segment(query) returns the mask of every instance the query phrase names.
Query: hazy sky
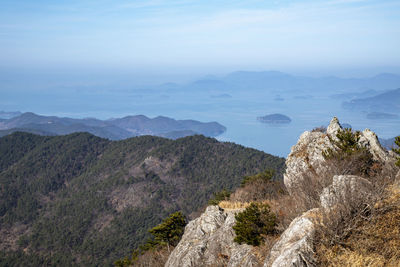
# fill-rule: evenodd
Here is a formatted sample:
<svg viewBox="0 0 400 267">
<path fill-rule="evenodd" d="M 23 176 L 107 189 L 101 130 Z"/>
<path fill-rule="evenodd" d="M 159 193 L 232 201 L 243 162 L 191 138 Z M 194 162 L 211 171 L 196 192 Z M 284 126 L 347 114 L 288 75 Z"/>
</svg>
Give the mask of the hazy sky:
<svg viewBox="0 0 400 267">
<path fill-rule="evenodd" d="M 166 1 L 110 0 L 77 1 L 73 0 L 0 0 L 0 67 L 4 68 L 65 66 L 95 68 L 134 68 L 138 69 L 165 68 L 183 69 L 187 68 L 234 69 L 278 69 L 359 68 L 400 67 L 400 1 L 366 0 L 296 1 L 220 0 L 170 0 Z"/>
</svg>

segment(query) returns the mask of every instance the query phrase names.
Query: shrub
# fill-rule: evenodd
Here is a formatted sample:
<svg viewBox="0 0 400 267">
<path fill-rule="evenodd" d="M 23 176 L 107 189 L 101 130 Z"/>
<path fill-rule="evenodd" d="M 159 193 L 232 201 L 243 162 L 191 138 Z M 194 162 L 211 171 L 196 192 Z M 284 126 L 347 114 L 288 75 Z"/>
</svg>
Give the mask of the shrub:
<svg viewBox="0 0 400 267">
<path fill-rule="evenodd" d="M 355 208 L 357 203 L 350 203 L 354 208 L 350 211 L 347 203 L 337 208 L 322 215 L 321 223 L 317 226 L 314 241 L 316 256 L 320 266 L 400 266 L 400 237 L 398 234 L 398 227 L 400 220 L 400 188 L 396 185 L 389 185 L 375 196 L 366 201 L 362 199 L 358 199 L 359 208 Z"/>
<path fill-rule="evenodd" d="M 332 158 L 345 158 L 364 149 L 365 148 L 359 145 L 360 133 L 359 131 L 353 132 L 351 128 L 347 128 L 338 131 L 336 135 L 337 139 L 330 138 L 330 140 L 333 144 L 335 148 L 333 149 L 329 148 L 323 152 L 323 156 L 327 159 Z"/>
<path fill-rule="evenodd" d="M 337 136 L 336 134 L 337 139 L 329 138 L 335 148 L 329 148 L 323 151 L 323 155 L 326 160 L 331 160 L 335 161 L 335 165 L 341 166 L 343 168 L 339 168 L 340 173 L 336 174 L 345 174 L 366 175 L 370 174 L 371 168 L 374 164 L 373 157 L 366 147 L 359 143 L 361 133 L 358 131 L 353 132 L 351 128 L 347 128 L 338 131 Z M 376 166 L 373 168 L 376 169 Z"/>
<path fill-rule="evenodd" d="M 250 245 L 257 246 L 263 242 L 262 235 L 270 234 L 275 232 L 275 227 L 277 223 L 276 216 L 270 210 L 269 205 L 265 204 L 255 203 L 251 203 L 244 211 L 239 213 L 235 216 L 236 222 L 235 226 L 233 226 L 236 236 L 234 239 L 234 241 L 240 244 L 245 243 Z"/>
<path fill-rule="evenodd" d="M 176 212 L 171 214 L 168 218 L 164 219 L 162 223 L 149 230 L 149 231 L 154 237 L 155 241 L 161 244 L 166 244 L 169 248 L 169 245 L 176 246 L 179 241 L 184 233 L 184 229 L 187 223 L 185 218 L 181 212 Z"/>
<path fill-rule="evenodd" d="M 231 195 L 229 199 L 231 201 L 238 202 L 236 201 L 243 202 L 261 202 L 266 199 L 273 199 L 277 198 L 286 193 L 286 189 L 282 180 L 275 181 L 273 180 L 267 182 L 259 179 L 245 184 L 244 186 L 240 187 L 233 193 Z"/>
<path fill-rule="evenodd" d="M 271 181 L 275 174 L 275 171 L 270 169 L 267 169 L 263 172 L 255 175 L 249 176 L 245 176 L 241 183 L 241 187 L 245 186 L 246 184 L 251 183 L 258 180 L 265 182 Z"/>
<path fill-rule="evenodd" d="M 395 143 L 397 146 L 397 148 L 395 148 L 393 147 L 392 149 L 395 153 L 399 155 L 399 157 L 397 159 L 396 165 L 400 167 L 400 136 L 397 136 L 395 139 Z"/>
<path fill-rule="evenodd" d="M 153 256 L 157 255 L 161 255 L 164 260 L 169 254 L 170 250 L 170 246 L 176 246 L 180 240 L 184 232 L 184 229 L 187 223 L 186 219 L 181 212 L 175 212 L 170 215 L 161 223 L 148 231 L 153 235 L 153 239 L 149 239 L 145 244 L 141 245 L 137 249 L 133 250 L 132 254 L 131 259 L 127 257 L 118 260 L 114 262 L 114 265 L 118 267 L 132 266 L 144 254 L 149 252 L 154 254 Z M 167 245 L 168 253 L 162 252 Z M 154 262 L 151 266 L 155 266 Z"/>
<path fill-rule="evenodd" d="M 313 132 L 317 132 L 326 133 L 327 129 L 325 126 L 320 126 L 315 128 L 311 131 Z"/>
</svg>

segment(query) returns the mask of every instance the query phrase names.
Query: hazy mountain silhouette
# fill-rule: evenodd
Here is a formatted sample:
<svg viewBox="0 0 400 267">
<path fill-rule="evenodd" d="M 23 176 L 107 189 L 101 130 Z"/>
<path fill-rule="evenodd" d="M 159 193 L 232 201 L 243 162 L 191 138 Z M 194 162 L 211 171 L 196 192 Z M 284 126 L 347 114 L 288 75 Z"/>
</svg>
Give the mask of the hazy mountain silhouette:
<svg viewBox="0 0 400 267">
<path fill-rule="evenodd" d="M 103 120 L 92 118 L 78 119 L 66 118 L 62 118 L 54 116 L 43 116 L 35 114 L 31 112 L 27 112 L 10 119 L 0 121 L 0 129 L 3 130 L 0 135 L 4 135 L 17 130 L 46 135 L 59 135 L 68 134 L 76 132 L 88 132 L 97 136 L 113 140 L 118 140 L 141 135 L 151 135 L 177 138 L 197 134 L 214 137 L 224 132 L 227 128 L 216 122 L 211 122 L 205 123 L 193 120 L 176 120 L 171 118 L 160 116 L 152 119 L 143 115 L 129 116 L 122 118 Z"/>
</svg>

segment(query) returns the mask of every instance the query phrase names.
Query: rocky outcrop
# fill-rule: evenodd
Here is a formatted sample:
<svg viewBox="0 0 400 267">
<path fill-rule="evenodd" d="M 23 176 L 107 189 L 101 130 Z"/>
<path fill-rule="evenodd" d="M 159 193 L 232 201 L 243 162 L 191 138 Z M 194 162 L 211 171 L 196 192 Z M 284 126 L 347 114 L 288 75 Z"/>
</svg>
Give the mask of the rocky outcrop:
<svg viewBox="0 0 400 267">
<path fill-rule="evenodd" d="M 361 177 L 350 175 L 335 175 L 331 185 L 323 189 L 322 193 L 320 196 L 321 208 L 312 209 L 306 212 L 302 215 L 293 220 L 289 227 L 285 230 L 276 244 L 272 248 L 269 256 L 265 262 L 264 267 L 306 267 L 315 266 L 314 252 L 313 247 L 315 230 L 320 221 L 322 211 L 328 211 L 340 204 L 349 205 L 352 203 L 357 203 L 358 200 L 366 200 L 373 195 L 373 186 L 369 181 Z"/>
<path fill-rule="evenodd" d="M 320 210 L 317 209 L 313 209 L 296 218 L 283 233 L 280 238 L 271 250 L 269 257 L 265 261 L 264 267 L 308 267 L 315 266 L 314 252 L 313 247 L 313 238 L 315 230 L 315 218 Z"/>
<path fill-rule="evenodd" d="M 365 129 L 361 134 L 359 143 L 364 146 L 367 147 L 373 156 L 375 161 L 376 160 L 382 162 L 386 162 L 391 160 L 392 157 L 390 155 L 387 150 L 384 149 L 381 145 L 376 134 L 370 130 L 369 129 Z"/>
<path fill-rule="evenodd" d="M 356 176 L 352 175 L 336 175 L 333 177 L 333 181 L 331 185 L 323 189 L 323 190 L 320 196 L 320 200 L 321 206 L 325 209 L 329 209 L 335 206 L 339 203 L 345 205 L 349 205 L 352 203 L 357 203 L 361 200 L 368 200 L 372 195 L 373 189 L 373 185 L 368 180 L 361 177 Z"/>
<path fill-rule="evenodd" d="M 304 132 L 300 137 L 296 145 L 292 147 L 291 151 L 286 161 L 287 168 L 284 177 L 284 183 L 290 193 L 297 188 L 300 183 L 301 185 L 306 177 L 303 175 L 312 173 L 316 177 L 321 177 L 326 175 L 327 167 L 322 153 L 329 148 L 333 148 L 332 140 L 335 140 L 337 132 L 342 129 L 338 119 L 335 116 L 331 121 L 327 129 L 326 133 L 318 131 Z M 381 146 L 375 133 L 368 129 L 361 132 L 359 143 L 370 151 L 376 161 L 386 164 L 393 161 L 393 155 L 387 151 Z"/>
<path fill-rule="evenodd" d="M 185 232 L 181 240 L 169 257 L 165 266 L 169 267 L 210 266 L 227 266 L 231 267 L 248 266 L 259 266 L 257 259 L 251 252 L 251 246 L 247 245 L 239 245 L 233 241 L 235 235 L 232 227 L 235 223 L 235 213 L 241 210 L 231 211 L 225 211 L 217 206 L 209 206 L 203 214 L 198 218 L 189 222 L 185 229 Z"/>
<path fill-rule="evenodd" d="M 296 145 L 292 147 L 291 151 L 286 160 L 286 171 L 284 175 L 284 182 L 286 187 L 290 193 L 298 187 L 299 183 L 302 183 L 305 177 L 302 177 L 302 175 L 315 172 L 316 176 L 323 174 L 325 170 L 325 166 L 322 164 L 325 160 L 323 156 L 323 151 L 329 148 L 334 148 L 327 133 L 316 131 L 310 132 L 306 130 L 300 137 Z M 341 125 L 334 122 L 327 128 L 330 133 L 334 132 L 336 127 Z"/>
<path fill-rule="evenodd" d="M 331 136 L 331 137 L 336 139 L 336 135 L 338 132 L 338 131 L 342 130 L 342 126 L 341 126 L 337 117 L 334 117 L 331 121 L 328 127 L 327 128 L 327 134 Z"/>
<path fill-rule="evenodd" d="M 316 266 L 316 260 L 314 256 L 314 245 L 315 232 L 322 220 L 323 214 L 332 210 L 340 204 L 348 205 L 360 203 L 359 200 L 367 200 L 374 195 L 374 187 L 369 181 L 361 177 L 353 175 L 333 175 L 332 169 L 328 169 L 322 152 L 329 148 L 334 149 L 333 140 L 337 139 L 336 135 L 342 128 L 337 118 L 333 118 L 325 133 L 321 131 L 306 132 L 301 135 L 297 144 L 293 147 L 286 161 L 287 168 L 283 179 L 290 194 L 299 190 L 299 185 L 314 186 L 304 179 L 311 173 L 315 179 L 324 180 L 327 184 L 320 187 L 316 195 L 316 202 L 320 201 L 320 208 L 311 209 L 292 221 L 288 228 L 284 231 L 272 248 L 264 263 L 264 267 L 309 267 Z M 226 211 L 216 206 L 210 206 L 200 217 L 190 222 L 186 227 L 184 236 L 169 258 L 166 266 L 170 267 L 177 266 L 259 266 L 259 262 L 251 250 L 251 246 L 245 245 L 239 245 L 233 242 L 234 234 L 232 227 L 235 223 L 234 214 L 241 210 L 231 211 Z M 375 133 L 367 129 L 361 133 L 359 143 L 370 151 L 374 159 L 383 165 L 394 163 L 394 155 L 382 148 Z"/>
<path fill-rule="evenodd" d="M 313 209 L 296 218 L 284 232 L 278 241 L 273 247 L 264 265 L 265 267 L 274 266 L 286 267 L 297 266 L 315 266 L 315 262 L 313 256 L 313 241 L 315 229 L 318 222 L 316 218 L 320 217 L 323 210 L 328 211 L 340 204 L 348 205 L 355 203 L 359 200 L 365 200 L 373 196 L 373 186 L 369 181 L 361 177 L 350 175 L 336 175 L 329 179 L 325 177 L 332 175 L 323 155 L 323 151 L 334 148 L 333 140 L 337 140 L 336 135 L 342 128 L 337 117 L 333 118 L 325 132 L 319 131 L 306 132 L 301 135 L 297 144 L 293 147 L 286 161 L 287 168 L 284 177 L 284 182 L 290 194 L 300 191 L 300 186 L 311 187 L 315 185 L 310 183 L 310 176 L 317 180 L 316 185 L 325 187 L 319 197 L 321 209 Z M 359 143 L 370 151 L 374 159 L 384 165 L 393 160 L 393 156 L 381 146 L 375 133 L 366 128 L 361 134 Z M 331 180 L 333 183 L 324 185 L 324 181 L 330 183 Z"/>
</svg>

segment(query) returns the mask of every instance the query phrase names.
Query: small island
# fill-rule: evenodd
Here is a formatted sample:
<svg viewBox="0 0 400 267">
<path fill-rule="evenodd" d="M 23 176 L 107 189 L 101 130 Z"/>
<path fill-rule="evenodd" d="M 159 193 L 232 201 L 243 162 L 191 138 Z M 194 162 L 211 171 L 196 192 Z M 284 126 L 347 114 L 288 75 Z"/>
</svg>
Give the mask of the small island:
<svg viewBox="0 0 400 267">
<path fill-rule="evenodd" d="M 291 122 L 291 120 L 288 116 L 281 114 L 275 113 L 277 114 L 270 114 L 265 116 L 259 117 L 257 117 L 257 120 L 263 123 L 274 124 L 286 124 Z"/>
</svg>

